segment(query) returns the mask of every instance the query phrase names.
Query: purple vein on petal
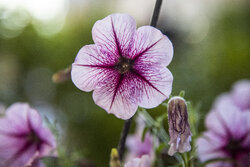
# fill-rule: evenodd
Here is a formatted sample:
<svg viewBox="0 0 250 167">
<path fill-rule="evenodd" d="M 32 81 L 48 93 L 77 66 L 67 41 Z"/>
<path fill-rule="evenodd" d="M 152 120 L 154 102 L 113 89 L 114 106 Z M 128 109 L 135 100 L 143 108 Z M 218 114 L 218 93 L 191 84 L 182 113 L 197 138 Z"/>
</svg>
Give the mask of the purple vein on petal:
<svg viewBox="0 0 250 167">
<path fill-rule="evenodd" d="M 106 39 L 99 38 L 99 40 L 100 40 L 105 43 L 107 44 L 105 45 L 107 45 L 111 48 L 116 47 L 114 44 L 113 46 L 113 42 L 103 33 L 99 30 L 96 30 Z M 107 41 L 108 41 L 108 42 L 107 43 Z"/>
<path fill-rule="evenodd" d="M 22 146 L 24 147 L 22 147 L 9 159 L 6 163 L 7 166 L 10 166 L 15 160 L 15 159 L 19 158 L 22 154 L 32 146 L 32 142 L 27 142 Z"/>
<path fill-rule="evenodd" d="M 35 130 L 32 126 L 30 118 L 30 116 L 31 115 L 27 114 L 27 118 L 28 126 L 30 130 L 30 133 L 34 133 L 36 137 L 40 138 L 39 139 L 39 143 L 37 145 L 37 149 L 39 150 L 41 145 L 43 144 L 41 143 L 47 144 L 47 145 L 52 147 L 52 145 L 38 136 L 37 132 Z"/>
<path fill-rule="evenodd" d="M 111 19 L 112 30 L 114 35 L 116 46 L 116 47 L 118 51 L 119 56 L 122 56 L 122 54 L 119 42 L 117 36 L 116 32 L 115 31 L 113 22 L 112 17 L 110 17 Z"/>
<path fill-rule="evenodd" d="M 159 42 L 164 38 L 162 38 L 160 39 L 145 49 L 139 53 L 135 56 L 134 56 L 133 60 L 136 60 L 137 59 L 150 49 L 155 46 L 158 42 Z"/>
<path fill-rule="evenodd" d="M 114 69 L 114 66 L 112 65 L 88 65 L 78 64 L 74 64 L 74 65 L 86 67 L 100 68 Z"/>
<path fill-rule="evenodd" d="M 230 130 L 225 121 L 222 117 L 220 113 L 219 112 L 215 112 L 218 118 L 222 125 L 222 126 L 226 132 L 226 136 L 229 137 L 233 136 Z"/>
<path fill-rule="evenodd" d="M 114 92 L 111 103 L 110 108 L 111 109 L 113 104 L 118 91 L 118 89 L 119 89 L 124 78 L 124 75 L 119 75 L 119 78 L 117 79 L 118 81 L 116 86 Z"/>
<path fill-rule="evenodd" d="M 249 130 L 247 133 L 242 136 L 239 140 L 240 141 L 243 143 L 247 138 L 249 133 L 250 133 Z M 247 152 L 250 152 L 250 142 L 246 147 L 245 145 L 245 149 L 249 151 Z"/>
<path fill-rule="evenodd" d="M 3 135 L 10 137 L 18 138 L 22 138 L 27 136 L 27 133 L 22 133 L 20 134 L 8 132 L 2 131 L 0 131 L 0 134 Z"/>
<path fill-rule="evenodd" d="M 149 81 L 143 76 L 140 74 L 135 70 L 131 70 L 131 72 L 145 82 L 150 86 L 163 95 L 165 96 L 167 96 L 163 93 L 157 88 Z"/>
<path fill-rule="evenodd" d="M 223 140 L 225 137 L 226 136 L 224 136 L 219 133 L 215 131 L 212 132 L 215 134 L 215 135 Z"/>
<path fill-rule="evenodd" d="M 215 152 L 220 151 L 222 150 L 222 146 L 217 146 L 216 148 L 209 150 L 208 150 L 202 153 L 211 153 Z M 209 141 L 209 144 L 213 145 L 214 143 L 213 139 L 210 138 L 212 137 L 210 137 L 205 134 L 204 135 L 204 141 L 205 139 L 208 143 Z M 216 135 L 218 135 L 216 133 L 212 132 L 213 133 Z M 225 138 L 221 138 L 222 140 Z M 220 136 L 219 136 L 217 137 L 222 137 Z"/>
<path fill-rule="evenodd" d="M 29 113 L 30 111 L 29 109 L 26 116 L 27 122 L 27 126 L 28 124 L 29 131 L 33 131 L 31 130 L 33 129 L 30 121 Z"/>
<path fill-rule="evenodd" d="M 101 60 L 94 55 L 89 55 L 89 56 L 98 62 L 103 63 L 103 65 L 105 60 Z M 84 52 L 82 53 L 88 54 L 90 53 Z"/>
<path fill-rule="evenodd" d="M 198 154 L 211 154 L 216 153 L 220 151 L 222 151 L 222 147 L 219 147 L 209 150 L 204 151 L 201 153 Z"/>
</svg>

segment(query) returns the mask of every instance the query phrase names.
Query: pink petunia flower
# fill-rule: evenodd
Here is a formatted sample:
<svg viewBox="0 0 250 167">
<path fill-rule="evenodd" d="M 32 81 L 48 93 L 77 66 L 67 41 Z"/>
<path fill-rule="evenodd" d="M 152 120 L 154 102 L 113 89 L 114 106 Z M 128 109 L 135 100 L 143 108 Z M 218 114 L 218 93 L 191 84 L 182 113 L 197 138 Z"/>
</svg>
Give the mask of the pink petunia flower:
<svg viewBox="0 0 250 167">
<path fill-rule="evenodd" d="M 56 146 L 55 140 L 52 134 L 49 129 L 42 126 L 42 121 L 40 116 L 37 111 L 31 108 L 28 104 L 24 103 L 15 103 L 8 108 L 6 112 L 6 116 L 1 118 L 0 119 L 0 166 L 9 167 L 21 167 L 29 165 L 37 158 L 44 157 L 42 156 L 50 155 L 54 150 Z"/>
<path fill-rule="evenodd" d="M 172 88 L 173 77 L 171 73 L 166 67 L 171 61 L 173 56 L 173 48 L 172 44 L 168 38 L 155 28 L 150 26 L 145 26 L 141 27 L 136 30 L 136 24 L 133 18 L 126 14 L 112 14 L 101 20 L 97 21 L 93 27 L 92 32 L 93 40 L 96 44 L 84 46 L 79 52 L 72 66 L 72 73 L 71 71 L 72 80 L 77 87 L 82 90 L 88 92 L 94 90 L 93 97 L 95 103 L 104 109 L 109 113 L 113 114 L 117 117 L 123 119 L 128 119 L 134 115 L 139 105 L 140 106 L 146 108 L 152 108 L 157 106 L 165 100 L 170 95 Z"/>
<path fill-rule="evenodd" d="M 151 132 L 147 132 L 145 135 L 144 141 L 142 141 L 142 137 L 144 128 L 145 128 L 145 124 L 141 118 L 139 117 L 137 117 L 137 125 L 136 129 L 135 134 L 131 135 L 129 135 L 126 141 L 126 145 L 128 149 L 128 153 L 126 157 L 127 162 L 128 161 L 134 158 L 140 158 L 144 155 L 148 155 L 151 161 L 151 163 L 154 159 L 154 149 L 153 136 L 149 133 Z"/>
<path fill-rule="evenodd" d="M 140 158 L 135 158 L 127 162 L 124 166 L 125 167 L 150 167 L 151 165 L 151 161 L 149 156 L 148 155 L 144 155 Z"/>
<path fill-rule="evenodd" d="M 217 98 L 215 103 L 215 107 L 219 105 L 226 105 L 228 104 L 233 105 L 237 107 L 242 111 L 250 111 L 250 80 L 246 80 L 240 80 L 236 82 L 233 86 L 232 91 L 228 93 L 225 93 L 221 95 Z"/>
<path fill-rule="evenodd" d="M 199 138 L 197 142 L 198 150 L 198 156 L 202 162 L 209 160 L 221 158 L 227 158 L 232 160 L 230 161 L 219 161 L 213 162 L 208 164 L 207 167 L 250 167 L 250 156 L 249 158 L 250 152 L 250 112 L 242 112 L 236 107 L 232 105 L 228 104 L 229 105 L 220 105 L 216 108 L 210 112 L 206 119 L 206 126 L 208 130 L 204 133 L 203 137 Z"/>
</svg>

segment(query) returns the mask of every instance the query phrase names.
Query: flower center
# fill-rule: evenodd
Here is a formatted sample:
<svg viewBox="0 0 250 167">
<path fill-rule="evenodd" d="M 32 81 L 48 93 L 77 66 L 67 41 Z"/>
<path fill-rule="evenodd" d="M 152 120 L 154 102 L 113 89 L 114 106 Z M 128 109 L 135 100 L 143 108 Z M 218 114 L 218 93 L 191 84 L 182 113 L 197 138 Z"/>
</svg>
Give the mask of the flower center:
<svg viewBox="0 0 250 167">
<path fill-rule="evenodd" d="M 231 156 L 232 158 L 236 158 L 239 154 L 247 152 L 247 150 L 241 146 L 242 141 L 238 140 L 231 139 L 233 140 L 230 140 L 226 146 L 224 148 Z"/>
<path fill-rule="evenodd" d="M 118 60 L 118 61 L 115 66 L 116 69 L 122 74 L 126 73 L 132 69 L 133 65 L 133 61 L 134 60 L 130 59 L 124 57 L 120 57 Z"/>
<path fill-rule="evenodd" d="M 31 133 L 27 135 L 27 140 L 33 143 L 40 143 L 41 141 L 39 137 L 35 134 L 36 133 L 32 131 Z"/>
</svg>

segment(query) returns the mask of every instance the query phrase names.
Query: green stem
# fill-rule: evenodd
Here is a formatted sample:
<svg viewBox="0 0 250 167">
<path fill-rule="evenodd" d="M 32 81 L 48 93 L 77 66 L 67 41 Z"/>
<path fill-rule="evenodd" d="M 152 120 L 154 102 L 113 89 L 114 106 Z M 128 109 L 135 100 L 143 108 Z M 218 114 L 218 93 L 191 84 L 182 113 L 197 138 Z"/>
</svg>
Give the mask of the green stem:
<svg viewBox="0 0 250 167">
<path fill-rule="evenodd" d="M 185 155 L 181 153 L 179 155 L 181 156 L 182 160 L 183 167 L 187 167 Z"/>
</svg>

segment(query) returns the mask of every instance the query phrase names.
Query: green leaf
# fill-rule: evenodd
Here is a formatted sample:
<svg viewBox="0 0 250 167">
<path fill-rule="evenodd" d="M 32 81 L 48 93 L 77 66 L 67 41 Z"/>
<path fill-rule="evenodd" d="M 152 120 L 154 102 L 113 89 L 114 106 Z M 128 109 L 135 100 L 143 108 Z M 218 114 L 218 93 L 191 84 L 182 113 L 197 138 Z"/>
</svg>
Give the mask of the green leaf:
<svg viewBox="0 0 250 167">
<path fill-rule="evenodd" d="M 157 150 L 155 150 L 158 155 L 166 146 L 164 143 L 162 143 L 155 149 Z"/>
<path fill-rule="evenodd" d="M 181 92 L 180 90 L 179 96 L 183 98 L 184 98 L 185 95 L 185 91 L 183 89 Z"/>
<path fill-rule="evenodd" d="M 149 129 L 148 127 L 145 127 L 143 131 L 141 139 L 143 143 L 145 139 L 145 136 L 147 132 Z"/>
<path fill-rule="evenodd" d="M 163 121 L 163 120 L 168 118 L 167 112 L 165 113 L 160 116 L 156 118 L 156 123 L 157 121 L 160 125 Z"/>
</svg>

